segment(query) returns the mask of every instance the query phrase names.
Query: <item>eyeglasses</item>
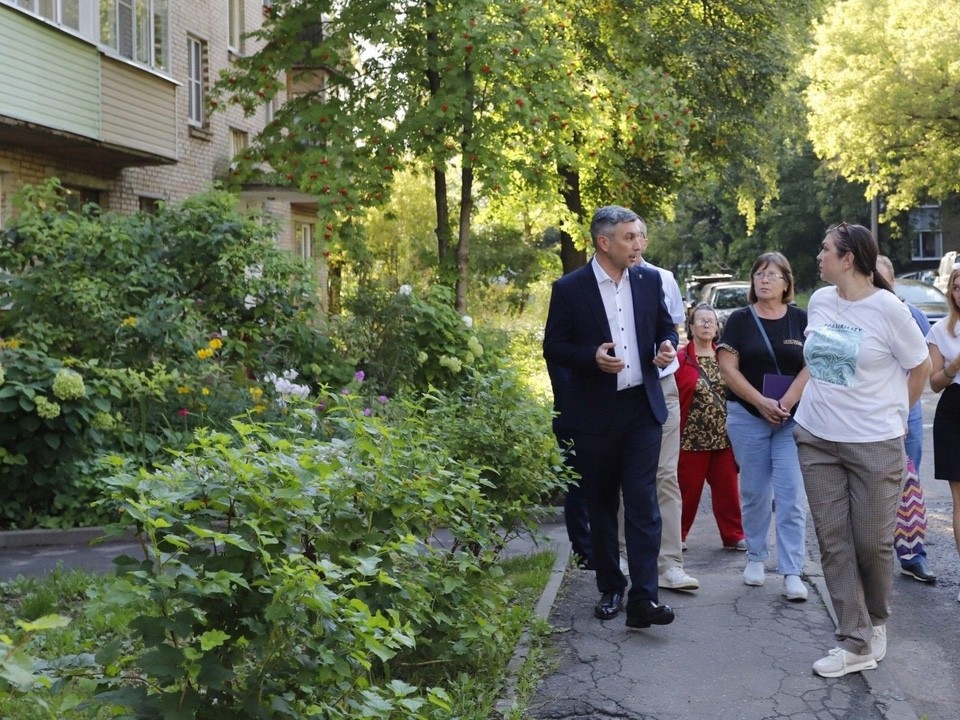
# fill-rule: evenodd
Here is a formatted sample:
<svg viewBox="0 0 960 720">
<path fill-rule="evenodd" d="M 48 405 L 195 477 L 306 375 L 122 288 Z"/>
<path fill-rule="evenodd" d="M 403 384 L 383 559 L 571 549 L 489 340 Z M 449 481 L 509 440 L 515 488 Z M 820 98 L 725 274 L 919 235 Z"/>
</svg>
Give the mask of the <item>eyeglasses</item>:
<svg viewBox="0 0 960 720">
<path fill-rule="evenodd" d="M 713 319 L 703 319 L 695 321 L 695 324 L 706 327 L 713 326 L 717 325 L 717 321 Z"/>
<path fill-rule="evenodd" d="M 771 281 L 778 280 L 783 280 L 784 276 L 776 272 L 770 271 L 763 272 L 762 270 L 757 272 L 753 273 L 753 278 L 759 281 L 766 279 Z"/>
</svg>

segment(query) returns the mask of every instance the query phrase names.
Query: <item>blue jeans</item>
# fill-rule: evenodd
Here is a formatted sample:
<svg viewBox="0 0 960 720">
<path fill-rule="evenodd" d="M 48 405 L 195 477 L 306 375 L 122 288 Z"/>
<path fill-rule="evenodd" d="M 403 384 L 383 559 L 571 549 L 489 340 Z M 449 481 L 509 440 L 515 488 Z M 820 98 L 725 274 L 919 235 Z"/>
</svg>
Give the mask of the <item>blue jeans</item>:
<svg viewBox="0 0 960 720">
<path fill-rule="evenodd" d="M 796 423 L 792 419 L 776 427 L 762 418 L 751 414 L 738 402 L 727 402 L 727 430 L 740 472 L 740 489 L 743 527 L 747 546 L 747 559 L 753 561 L 764 561 L 770 556 L 767 539 L 775 502 L 775 511 L 778 572 L 784 575 L 800 575 L 803 571 L 805 553 L 806 497 L 793 432 Z"/>
<path fill-rule="evenodd" d="M 923 425 L 922 402 L 919 401 L 911 407 L 908 415 L 907 432 L 905 439 L 905 451 L 908 458 L 912 461 L 919 477 L 920 467 L 922 456 L 923 432 Z"/>
</svg>

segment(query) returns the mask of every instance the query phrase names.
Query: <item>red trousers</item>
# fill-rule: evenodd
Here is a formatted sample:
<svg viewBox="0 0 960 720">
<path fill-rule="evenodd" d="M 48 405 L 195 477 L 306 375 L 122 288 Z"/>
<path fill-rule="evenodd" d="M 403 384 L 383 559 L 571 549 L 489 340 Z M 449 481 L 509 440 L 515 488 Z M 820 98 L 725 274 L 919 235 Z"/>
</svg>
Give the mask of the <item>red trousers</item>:
<svg viewBox="0 0 960 720">
<path fill-rule="evenodd" d="M 712 507 L 723 545 L 730 545 L 744 539 L 742 524 L 737 467 L 732 449 L 729 447 L 721 450 L 707 451 L 680 450 L 678 464 L 678 479 L 682 500 L 681 533 L 684 540 L 695 520 L 705 482 L 711 486 Z"/>
</svg>

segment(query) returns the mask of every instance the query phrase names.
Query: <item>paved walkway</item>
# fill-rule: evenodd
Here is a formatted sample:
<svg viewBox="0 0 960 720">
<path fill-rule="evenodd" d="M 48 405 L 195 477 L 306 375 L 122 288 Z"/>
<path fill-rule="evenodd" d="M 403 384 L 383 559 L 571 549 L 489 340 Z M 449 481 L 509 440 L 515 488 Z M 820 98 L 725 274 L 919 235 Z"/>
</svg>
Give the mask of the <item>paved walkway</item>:
<svg viewBox="0 0 960 720">
<path fill-rule="evenodd" d="M 673 625 L 628 632 L 622 616 L 604 623 L 593 618 L 592 609 L 598 597 L 593 572 L 567 569 L 548 614 L 555 631 L 551 644 L 556 666 L 539 687 L 526 717 L 555 720 L 597 720 L 615 718 L 634 720 L 824 720 L 828 718 L 906 720 L 917 718 L 882 662 L 877 670 L 827 680 L 812 673 L 811 664 L 834 645 L 834 626 L 818 560 L 812 526 L 808 532 L 808 555 L 805 577 L 811 592 L 807 603 L 790 603 L 781 596 L 782 577 L 775 573 L 775 559 L 769 560 L 766 585 L 747 588 L 740 578 L 746 554 L 722 549 L 712 516 L 703 506 L 684 553 L 686 570 L 701 581 L 701 590 L 691 593 L 661 590 L 660 601 L 671 605 L 677 613 Z M 560 550 L 561 559 L 569 550 L 562 525 L 545 526 L 549 543 Z"/>
<path fill-rule="evenodd" d="M 878 669 L 837 679 L 824 679 L 812 674 L 811 664 L 834 645 L 832 616 L 822 579 L 812 528 L 808 528 L 808 557 L 805 576 L 812 593 L 806 603 L 790 603 L 781 597 L 782 578 L 774 572 L 775 560 L 768 561 L 767 583 L 761 588 L 746 587 L 741 581 L 744 553 L 722 550 L 710 510 L 708 490 L 685 552 L 686 570 L 701 581 L 701 589 L 693 594 L 662 590 L 660 600 L 674 607 L 677 617 L 672 625 L 627 632 L 622 616 L 604 623 L 592 618 L 592 608 L 598 597 L 593 573 L 568 568 L 569 548 L 562 522 L 545 523 L 539 542 L 524 536 L 509 546 L 513 554 L 548 548 L 557 550 L 557 564 L 537 611 L 555 627 L 550 650 L 555 666 L 539 687 L 526 717 L 547 720 L 747 720 L 821 720 L 839 718 L 858 720 L 918 720 L 889 670 L 898 644 L 907 640 L 892 632 L 890 656 Z M 112 558 L 120 554 L 139 556 L 137 544 L 129 541 L 90 546 L 91 531 L 29 533 L 3 533 L 0 539 L 0 580 L 23 575 L 43 575 L 58 565 L 101 571 L 112 570 Z M 913 593 L 927 593 L 935 589 L 904 581 Z M 503 712 L 511 705 L 509 692 L 498 707 Z M 511 669 L 518 671 L 524 643 Z M 930 663 L 921 664 L 914 670 L 926 672 Z"/>
</svg>

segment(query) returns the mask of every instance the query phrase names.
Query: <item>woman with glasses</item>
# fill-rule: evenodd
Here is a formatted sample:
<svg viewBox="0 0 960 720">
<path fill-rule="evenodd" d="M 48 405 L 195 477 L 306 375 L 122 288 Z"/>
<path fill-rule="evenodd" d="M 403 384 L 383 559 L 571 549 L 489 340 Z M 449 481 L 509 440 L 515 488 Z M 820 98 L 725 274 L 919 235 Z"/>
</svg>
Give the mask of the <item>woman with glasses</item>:
<svg viewBox="0 0 960 720">
<path fill-rule="evenodd" d="M 803 356 L 803 340 L 808 314 L 793 304 L 794 286 L 790 263 L 780 252 L 768 252 L 759 256 L 751 269 L 750 305 L 734 312 L 728 320 L 718 347 L 718 363 L 727 388 L 727 430 L 740 471 L 741 512 L 748 554 L 742 581 L 749 586 L 763 586 L 768 556 L 768 531 L 775 514 L 778 572 L 784 577 L 782 594 L 790 601 L 805 601 L 809 593 L 802 580 L 805 552 L 806 501 L 793 432 L 795 424 L 792 416 L 807 380 Z"/>
<path fill-rule="evenodd" d="M 719 321 L 715 310 L 710 304 L 700 304 L 694 308 L 691 316 L 692 340 L 677 353 L 679 367 L 675 374 L 680 400 L 680 448 L 677 471 L 682 501 L 681 532 L 684 543 L 696 517 L 705 481 L 710 485 L 712 508 L 724 549 L 746 550 L 741 514 L 737 467 L 726 430 L 726 409 L 725 390 L 716 359 L 716 342 L 719 332 Z"/>
<path fill-rule="evenodd" d="M 949 276 L 946 289 L 949 311 L 948 316 L 936 322 L 926 338 L 932 363 L 929 382 L 932 392 L 943 393 L 937 405 L 933 426 L 935 478 L 949 481 L 953 505 L 952 519 L 955 542 L 960 554 L 960 441 L 960 381 L 956 380 L 960 368 L 960 263 L 955 263 Z"/>
<path fill-rule="evenodd" d="M 820 551 L 824 579 L 837 616 L 836 638 L 839 645 L 813 664 L 814 672 L 827 678 L 874 668 L 887 652 L 886 622 L 889 617 L 893 578 L 894 530 L 906 465 L 904 438 L 909 408 L 919 399 L 931 368 L 924 337 L 907 308 L 877 269 L 878 243 L 868 228 L 842 223 L 828 229 L 817 258 L 822 279 L 831 284 L 814 292 L 809 303 L 804 354 L 809 375 L 796 416 L 795 438 Z"/>
</svg>

